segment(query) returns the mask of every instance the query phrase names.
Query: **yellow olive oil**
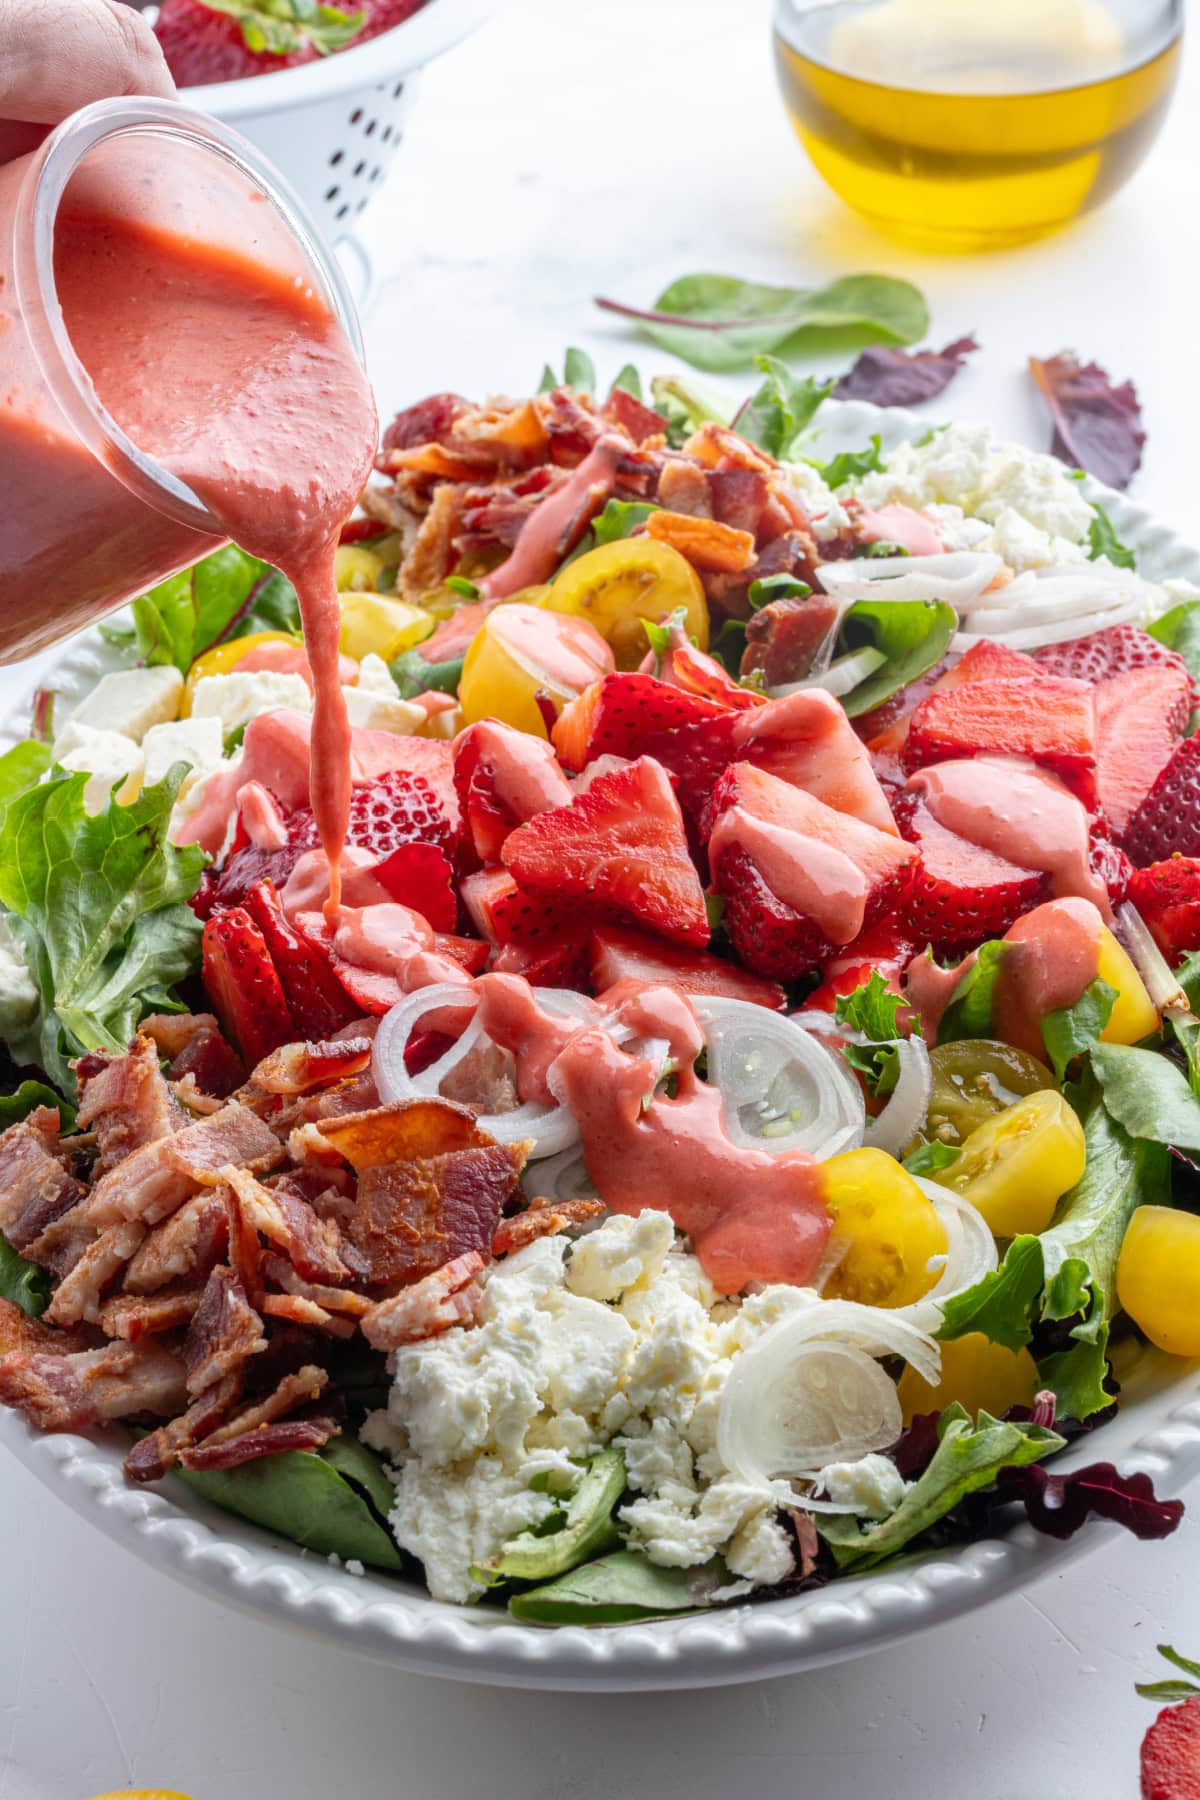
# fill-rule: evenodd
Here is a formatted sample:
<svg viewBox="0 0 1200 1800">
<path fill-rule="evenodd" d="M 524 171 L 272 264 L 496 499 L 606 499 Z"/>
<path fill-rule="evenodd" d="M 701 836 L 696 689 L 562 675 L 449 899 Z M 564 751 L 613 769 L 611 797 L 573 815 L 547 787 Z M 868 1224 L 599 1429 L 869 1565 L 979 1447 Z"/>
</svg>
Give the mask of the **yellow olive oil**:
<svg viewBox="0 0 1200 1800">
<path fill-rule="evenodd" d="M 1137 167 L 1162 122 L 1177 73 L 1180 49 L 1178 11 L 1147 0 L 1131 25 L 1103 0 L 834 0 L 806 7 L 798 0 L 781 0 L 776 29 L 777 66 L 789 114 L 819 173 L 840 197 L 884 231 L 924 247 L 966 251 L 1015 244 L 1053 230 L 1112 195 Z"/>
</svg>

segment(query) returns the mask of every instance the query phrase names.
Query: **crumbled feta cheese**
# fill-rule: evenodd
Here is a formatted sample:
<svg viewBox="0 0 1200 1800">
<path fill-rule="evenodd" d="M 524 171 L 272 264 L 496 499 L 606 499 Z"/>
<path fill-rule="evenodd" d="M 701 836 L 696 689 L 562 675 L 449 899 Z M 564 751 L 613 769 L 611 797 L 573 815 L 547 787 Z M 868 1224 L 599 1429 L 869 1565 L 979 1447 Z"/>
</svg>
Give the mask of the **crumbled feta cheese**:
<svg viewBox="0 0 1200 1800">
<path fill-rule="evenodd" d="M 412 735 L 420 725 L 424 725 L 426 716 L 423 710 L 404 700 L 394 690 L 390 697 L 369 689 L 364 689 L 360 686 L 343 688 L 349 721 L 352 727 L 389 732 L 395 735 Z"/>
<path fill-rule="evenodd" d="M 901 1503 L 908 1486 L 891 1458 L 871 1452 L 852 1462 L 829 1464 L 820 1471 L 815 1480 L 814 1493 L 852 1512 L 878 1520 L 886 1519 Z"/>
<path fill-rule="evenodd" d="M 86 812 L 96 814 L 106 809 L 117 786 L 116 799 L 122 805 L 135 799 L 140 789 L 143 754 L 140 746 L 132 737 L 113 731 L 94 728 L 72 721 L 73 747 L 60 753 L 56 748 L 56 760 L 69 772 L 86 772 L 91 778 L 85 785 L 83 799 Z"/>
<path fill-rule="evenodd" d="M 220 720 L 212 715 L 191 717 L 150 727 L 142 742 L 144 761 L 143 783 L 148 787 L 162 781 L 175 763 L 182 762 L 190 765 L 191 780 L 214 769 L 222 761 L 223 739 Z"/>
<path fill-rule="evenodd" d="M 360 693 L 370 693 L 393 699 L 398 696 L 398 689 L 386 662 L 376 652 L 368 652 L 360 661 L 357 688 Z"/>
<path fill-rule="evenodd" d="M 811 519 L 814 534 L 818 543 L 830 540 L 846 529 L 850 522 L 849 516 L 818 470 L 808 463 L 800 461 L 784 465 L 789 488 L 798 499 Z"/>
<path fill-rule="evenodd" d="M 184 677 L 173 665 L 113 672 L 105 675 L 73 713 L 71 723 L 119 734 L 139 743 L 151 727 L 177 718 L 184 691 Z"/>
<path fill-rule="evenodd" d="M 752 1516 L 733 1536 L 725 1553 L 725 1561 L 731 1573 L 746 1578 L 754 1585 L 773 1585 L 786 1579 L 795 1569 L 792 1541 L 787 1531 L 768 1513 L 760 1511 Z"/>
<path fill-rule="evenodd" d="M 311 712 L 313 703 L 310 688 L 300 675 L 265 670 L 246 673 L 235 670 L 227 674 L 202 677 L 196 684 L 192 698 L 192 717 L 213 716 L 219 720 L 223 738 L 261 714 L 284 709 L 304 713 Z"/>
<path fill-rule="evenodd" d="M 23 947 L 4 916 L 0 912 L 0 1035 L 12 1037 L 30 1023 L 37 1011 L 39 996 L 37 987 L 30 974 Z"/>
<path fill-rule="evenodd" d="M 769 1288 L 738 1306 L 718 1298 L 693 1256 L 676 1248 L 673 1223 L 666 1214 L 644 1213 L 636 1218 L 613 1217 L 571 1246 L 562 1236 L 541 1239 L 486 1272 L 480 1321 L 396 1351 L 387 1414 L 373 1414 L 363 1435 L 393 1461 L 398 1493 L 391 1521 L 399 1542 L 423 1561 L 433 1594 L 463 1601 L 482 1591 L 468 1572 L 546 1514 L 546 1497 L 529 1489 L 536 1476 L 550 1472 L 573 1484 L 583 1461 L 610 1441 L 622 1450 L 636 1498 L 620 1514 L 632 1542 L 660 1562 L 682 1567 L 707 1560 L 739 1535 L 745 1568 L 782 1569 L 786 1536 L 776 1542 L 765 1529 L 779 1503 L 779 1490 L 747 1484 L 723 1469 L 716 1451 L 717 1412 L 732 1356 L 796 1304 L 812 1303 L 804 1290 Z"/>
</svg>

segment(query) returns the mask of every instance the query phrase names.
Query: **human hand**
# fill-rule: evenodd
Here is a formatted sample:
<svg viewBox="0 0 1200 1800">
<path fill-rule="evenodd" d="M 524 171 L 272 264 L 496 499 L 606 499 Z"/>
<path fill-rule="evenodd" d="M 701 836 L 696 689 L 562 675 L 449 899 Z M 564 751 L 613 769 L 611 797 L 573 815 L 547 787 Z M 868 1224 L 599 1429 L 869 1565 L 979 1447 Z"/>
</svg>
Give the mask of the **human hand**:
<svg viewBox="0 0 1200 1800">
<path fill-rule="evenodd" d="M 175 87 L 156 38 L 141 14 L 118 0 L 0 0 L 0 163 L 33 148 L 50 128 L 80 107 L 101 98 L 138 94 L 172 96 Z"/>
</svg>

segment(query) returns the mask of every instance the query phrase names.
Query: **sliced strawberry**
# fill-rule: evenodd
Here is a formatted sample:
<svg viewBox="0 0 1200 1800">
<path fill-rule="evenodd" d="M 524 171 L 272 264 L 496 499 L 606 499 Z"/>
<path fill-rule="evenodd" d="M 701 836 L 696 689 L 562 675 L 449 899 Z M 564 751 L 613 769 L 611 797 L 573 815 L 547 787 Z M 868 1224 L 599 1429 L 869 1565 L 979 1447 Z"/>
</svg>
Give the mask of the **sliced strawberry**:
<svg viewBox="0 0 1200 1800">
<path fill-rule="evenodd" d="M 1172 757 L 1187 722 L 1192 703 L 1192 683 L 1186 669 L 1163 665 L 1137 668 L 1104 680 L 1094 689 L 1097 737 L 1097 786 L 1100 811 L 1118 839 Z"/>
<path fill-rule="evenodd" d="M 1089 833 L 1089 864 L 1093 873 L 1099 877 L 1106 887 L 1111 905 L 1115 908 L 1127 898 L 1127 892 L 1133 872 L 1133 865 L 1129 857 L 1110 837 L 1108 828 L 1103 820 L 1097 819 L 1092 821 Z"/>
<path fill-rule="evenodd" d="M 1054 772 L 1091 809 L 1096 799 L 1096 729 L 1093 690 L 1085 683 L 1047 675 L 1037 680 L 1007 678 L 976 681 L 930 694 L 913 712 L 902 762 L 909 772 L 932 763 L 982 754 L 1003 754 L 1029 758 Z"/>
<path fill-rule="evenodd" d="M 786 1007 L 786 994 L 779 984 L 755 975 L 711 953 L 689 949 L 623 926 L 607 925 L 597 927 L 590 936 L 590 985 L 599 994 L 626 978 L 652 984 L 665 984 L 687 994 L 720 996 L 747 1001 L 777 1011 Z"/>
<path fill-rule="evenodd" d="M 733 725 L 733 760 L 744 761 L 816 796 L 829 806 L 894 835 L 891 810 L 865 748 L 836 698 L 816 687 L 773 700 L 757 712 L 740 717 Z"/>
<path fill-rule="evenodd" d="M 513 832 L 504 844 L 503 863 L 526 893 L 555 896 L 555 900 L 578 903 L 626 917 L 672 939 L 702 945 L 708 942 L 709 930 L 703 890 L 689 855 L 682 813 L 665 769 L 644 755 L 628 767 L 597 778 L 570 806 L 542 813 Z"/>
<path fill-rule="evenodd" d="M 1156 666 L 1171 667 L 1187 675 L 1187 666 L 1181 657 L 1134 624 L 1120 624 L 1082 637 L 1043 647 L 1034 653 L 1034 659 L 1046 673 L 1096 683 L 1133 670 Z"/>
<path fill-rule="evenodd" d="M 1047 879 L 1042 873 L 1024 869 L 940 826 L 919 794 L 907 793 L 896 804 L 896 819 L 904 836 L 920 848 L 920 862 L 912 872 L 897 909 L 901 919 L 918 940 L 931 942 L 936 950 L 964 950 L 988 938 L 1001 937 L 1019 916 L 1046 897 Z"/>
<path fill-rule="evenodd" d="M 916 852 L 896 836 L 828 806 L 809 793 L 745 762 L 732 765 L 717 783 L 703 822 L 707 834 L 713 888 L 726 902 L 725 922 L 740 959 L 760 973 L 787 981 L 812 970 L 888 911 Z"/>
<path fill-rule="evenodd" d="M 1199 1696 L 1163 1709 L 1144 1735 L 1140 1756 L 1141 1800 L 1196 1800 L 1200 1793 L 1200 1700 Z"/>
<path fill-rule="evenodd" d="M 286 999 L 298 1035 L 311 1041 L 323 1041 L 357 1016 L 331 967 L 328 957 L 297 933 L 283 911 L 278 895 L 268 881 L 256 885 L 246 896 L 244 909 L 261 933 Z"/>
<path fill-rule="evenodd" d="M 647 753 L 648 741 L 727 712 L 728 707 L 642 673 L 613 673 L 592 684 L 564 708 L 552 731 L 552 742 L 561 762 L 570 769 L 582 769 L 588 761 L 607 752 L 631 758 Z"/>
<path fill-rule="evenodd" d="M 1185 953 L 1200 947 L 1200 859 L 1177 855 L 1132 873 L 1127 897 L 1143 917 L 1164 954 L 1173 961 Z"/>
<path fill-rule="evenodd" d="M 302 855 L 320 846 L 319 834 L 311 808 L 303 805 L 285 818 L 286 846 L 277 850 L 265 850 L 253 843 L 245 829 L 239 809 L 233 846 L 224 866 L 215 877 L 210 910 L 214 911 L 240 904 L 252 888 L 262 881 L 269 881 L 278 889 L 282 888 Z"/>
<path fill-rule="evenodd" d="M 444 851 L 433 843 L 410 843 L 400 845 L 375 867 L 373 874 L 394 901 L 421 914 L 436 931 L 452 932 L 457 920 L 457 902 L 452 883 L 453 869 Z"/>
<path fill-rule="evenodd" d="M 1181 743 L 1130 821 L 1123 838 L 1124 847 L 1136 866 L 1143 867 L 1176 854 L 1187 857 L 1200 856 L 1200 736 L 1194 736 Z"/>
<path fill-rule="evenodd" d="M 495 864 L 509 831 L 540 812 L 571 803 L 571 788 L 550 744 L 490 718 L 466 728 L 453 743 L 454 778 L 464 825 L 480 863 Z"/>
<path fill-rule="evenodd" d="M 805 1007 L 834 1012 L 838 997 L 849 994 L 867 983 L 874 972 L 880 974 L 891 991 L 901 994 L 901 976 L 912 956 L 920 947 L 919 941 L 896 916 L 891 915 L 864 931 L 824 964 L 824 981 L 804 1001 Z"/>
<path fill-rule="evenodd" d="M 587 988 L 590 974 L 589 957 L 590 934 L 584 929 L 562 932 L 557 937 L 546 936 L 533 945 L 511 943 L 496 951 L 492 964 L 494 972 L 520 974 L 533 986 L 574 988 L 581 991 Z"/>
<path fill-rule="evenodd" d="M 482 940 L 444 932 L 435 932 L 434 947 L 438 952 L 457 962 L 471 975 L 479 974 L 486 966 L 490 952 L 490 945 Z"/>
<path fill-rule="evenodd" d="M 460 884 L 460 897 L 476 929 L 489 944 L 499 946 L 515 943 L 537 945 L 556 940 L 580 922 L 580 906 L 558 903 L 552 895 L 527 891 L 521 888 L 507 870 L 500 868 L 476 872 L 464 878 Z"/>
<path fill-rule="evenodd" d="M 301 1035 L 296 1028 L 285 994 L 262 932 L 245 909 L 237 907 L 211 917 L 205 925 L 202 941 L 202 972 L 204 984 L 227 1037 L 236 1042 L 246 1066 L 251 1069 L 270 1052 Z"/>
<path fill-rule="evenodd" d="M 670 644 L 661 661 L 659 678 L 689 694 L 710 700 L 732 711 L 752 710 L 766 703 L 766 696 L 752 688 L 744 687 L 732 679 L 721 663 L 692 644 L 680 623 L 670 626 Z"/>
<path fill-rule="evenodd" d="M 449 854 L 453 837 L 452 825 L 432 783 L 422 773 L 395 767 L 354 788 L 352 796 L 346 841 L 385 859 L 401 845 L 416 843 L 434 844 Z"/>
<path fill-rule="evenodd" d="M 866 740 L 880 780 L 903 786 L 901 762 L 912 716 L 917 706 L 931 693 L 948 691 L 986 679 L 1034 679 L 1042 672 L 1033 658 L 988 639 L 974 645 L 957 661 L 944 660 L 880 707 L 856 721 L 856 730 Z"/>
</svg>

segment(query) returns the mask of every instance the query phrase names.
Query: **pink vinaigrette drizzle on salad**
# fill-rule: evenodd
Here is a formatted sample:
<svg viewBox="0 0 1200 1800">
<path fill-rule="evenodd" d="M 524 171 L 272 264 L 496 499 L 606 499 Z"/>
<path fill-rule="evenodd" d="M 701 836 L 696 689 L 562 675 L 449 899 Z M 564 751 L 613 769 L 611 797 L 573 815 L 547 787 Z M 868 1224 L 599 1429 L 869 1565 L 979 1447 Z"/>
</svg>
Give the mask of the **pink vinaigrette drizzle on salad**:
<svg viewBox="0 0 1200 1800">
<path fill-rule="evenodd" d="M 1110 1417 L 1141 1338 L 1173 1357 L 1200 1357 L 1200 738 L 1194 737 L 1200 591 L 1150 580 L 1063 465 L 962 426 L 818 463 L 779 430 L 775 371 L 732 428 L 674 379 L 644 395 L 631 371 L 602 399 L 574 356 L 573 376 L 522 402 L 434 395 L 396 416 L 336 554 L 338 643 L 300 634 L 301 533 L 224 549 L 136 601 L 96 689 L 0 760 L 0 1020 L 8 1055 L 0 1134 L 0 1400 L 48 1432 L 126 1427 L 130 1481 L 173 1479 L 307 1549 L 423 1581 L 438 1600 L 498 1605 L 530 1623 L 610 1623 L 798 1591 L 921 1549 L 997 1533 L 1018 1516 L 1060 1536 L 1101 1515 L 1150 1538 L 1174 1531 L 1183 1508 L 1103 1461 L 1060 1475 L 1056 1454 Z"/>
</svg>

